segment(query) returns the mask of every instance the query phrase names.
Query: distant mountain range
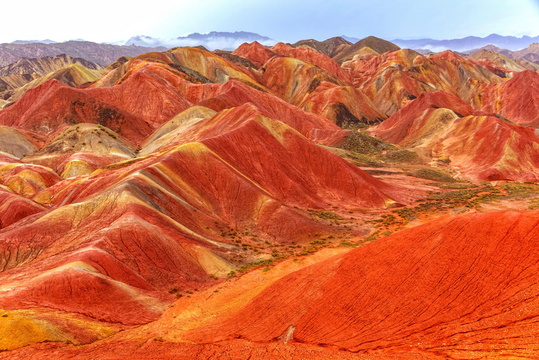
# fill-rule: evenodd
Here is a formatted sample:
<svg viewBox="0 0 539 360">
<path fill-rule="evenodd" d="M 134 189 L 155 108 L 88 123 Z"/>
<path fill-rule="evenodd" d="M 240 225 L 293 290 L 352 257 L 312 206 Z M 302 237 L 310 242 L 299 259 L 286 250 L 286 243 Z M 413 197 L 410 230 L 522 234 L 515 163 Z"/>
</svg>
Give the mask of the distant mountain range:
<svg viewBox="0 0 539 360">
<path fill-rule="evenodd" d="M 362 39 L 357 38 L 344 35 L 339 36 L 341 37 L 349 42 L 353 44 L 354 43 L 356 43 Z"/>
<path fill-rule="evenodd" d="M 539 36 L 534 37 L 526 36 L 521 37 L 509 36 L 503 36 L 495 34 L 492 34 L 484 38 L 472 36 L 459 39 L 438 40 L 430 39 L 405 40 L 399 39 L 393 40 L 391 41 L 402 48 L 421 49 L 427 49 L 436 52 L 450 50 L 463 52 L 468 50 L 481 48 L 488 45 L 493 45 L 497 47 L 514 51 L 517 50 L 523 49 L 534 43 L 539 42 Z"/>
<path fill-rule="evenodd" d="M 539 43 L 535 43 L 519 51 L 513 51 L 505 49 L 502 49 L 493 45 L 488 45 L 483 47 L 479 49 L 474 49 L 465 53 L 471 55 L 475 55 L 479 54 L 484 57 L 485 52 L 492 52 L 500 54 L 507 57 L 511 59 L 523 61 L 531 63 L 539 64 Z"/>
<path fill-rule="evenodd" d="M 153 48 L 157 47 L 170 48 L 186 46 L 202 46 L 210 50 L 214 50 L 218 49 L 231 51 L 237 48 L 243 43 L 257 41 L 263 45 L 270 46 L 274 45 L 277 41 L 265 36 L 250 32 L 241 31 L 233 32 L 221 32 L 213 31 L 206 34 L 195 33 L 185 36 L 170 39 L 156 38 L 144 35 L 133 36 L 129 40 L 125 41 L 109 42 L 105 44 L 110 45 L 148 47 Z M 47 39 L 45 40 L 17 40 L 11 43 L 15 45 L 46 44 L 59 44 L 52 40 Z M 67 42 L 80 41 L 85 41 L 80 39 Z"/>
<path fill-rule="evenodd" d="M 44 39 L 46 40 L 17 40 L 10 43 L 13 44 L 17 44 L 21 45 L 37 43 L 48 44 L 56 43 L 57 42 L 49 39 Z"/>
<path fill-rule="evenodd" d="M 61 43 L 44 43 L 0 44 L 0 66 L 4 66 L 15 62 L 22 58 L 37 58 L 65 54 L 77 58 L 82 58 L 102 66 L 108 65 L 122 56 L 136 56 L 146 52 L 167 50 L 163 47 L 156 47 L 150 48 L 133 45 L 129 46 L 122 46 L 107 44 L 101 44 L 84 41 L 70 41 Z"/>
<path fill-rule="evenodd" d="M 241 31 L 235 32 L 217 32 L 213 31 L 207 34 L 194 33 L 187 36 L 170 39 L 161 39 L 143 35 L 130 38 L 124 45 L 133 45 L 150 47 L 161 46 L 168 48 L 186 46 L 203 46 L 210 50 L 220 49 L 223 50 L 234 50 L 243 43 L 256 41 L 264 45 L 274 45 L 276 41 L 264 36 L 254 33 Z"/>
<path fill-rule="evenodd" d="M 454 39 L 439 40 L 427 38 L 410 40 L 400 39 L 391 40 L 391 42 L 402 48 L 408 48 L 416 50 L 426 50 L 434 52 L 439 52 L 449 50 L 464 52 L 470 52 L 489 45 L 495 46 L 499 48 L 514 51 L 526 48 L 532 44 L 539 42 L 539 36 L 534 37 L 526 36 L 519 37 L 511 36 L 503 36 L 496 34 L 492 34 L 486 37 L 469 36 L 464 38 Z M 362 39 L 341 35 L 342 38 L 352 43 L 356 43 Z"/>
<path fill-rule="evenodd" d="M 82 58 L 102 66 L 106 66 L 122 56 L 132 57 L 143 53 L 156 51 L 160 52 L 170 48 L 186 46 L 202 46 L 211 51 L 219 49 L 230 51 L 237 49 L 242 43 L 251 43 L 255 41 L 266 46 L 273 46 L 277 41 L 255 33 L 242 31 L 234 32 L 219 32 L 213 31 L 206 34 L 195 33 L 171 39 L 164 39 L 141 35 L 132 37 L 126 41 L 99 44 L 82 40 L 75 40 L 59 43 L 52 40 L 18 40 L 8 44 L 0 44 L 0 67 L 13 63 L 22 58 L 36 58 L 66 54 L 73 57 Z M 297 42 L 293 46 L 310 47 L 333 58 L 339 63 L 352 59 L 357 53 L 373 50 L 378 53 L 405 48 L 413 49 L 421 53 L 438 52 L 449 50 L 470 54 L 476 51 L 484 49 L 494 51 L 515 60 L 539 63 L 538 45 L 539 37 L 524 36 L 519 38 L 512 36 L 502 36 L 493 34 L 483 38 L 472 36 L 460 39 L 440 40 L 428 39 L 406 40 L 397 39 L 390 42 L 372 36 L 362 39 L 342 35 L 322 41 L 310 39 Z M 526 68 L 530 67 L 524 64 Z"/>
<path fill-rule="evenodd" d="M 267 46 L 273 46 L 277 41 L 265 36 L 255 33 L 242 31 L 232 32 L 223 32 L 213 31 L 206 34 L 195 33 L 170 39 L 159 38 L 143 35 L 133 36 L 128 41 L 107 42 L 108 45 L 151 47 L 160 47 L 169 48 L 185 46 L 202 46 L 210 50 L 218 49 L 232 51 L 244 43 L 249 43 L 255 41 Z M 427 38 L 410 40 L 402 39 L 390 40 L 396 45 L 402 48 L 408 48 L 416 50 L 438 52 L 449 50 L 464 52 L 469 52 L 490 45 L 503 49 L 514 51 L 523 49 L 534 43 L 539 43 L 539 36 L 534 37 L 526 36 L 518 37 L 493 34 L 486 37 L 469 36 L 464 38 L 439 40 Z M 17 40 L 11 43 L 15 45 L 44 44 L 60 44 L 52 40 L 46 39 L 44 40 Z M 363 39 L 344 35 L 339 36 L 352 44 L 356 43 Z M 79 41 L 84 42 L 84 40 L 79 39 L 67 42 Z"/>
</svg>

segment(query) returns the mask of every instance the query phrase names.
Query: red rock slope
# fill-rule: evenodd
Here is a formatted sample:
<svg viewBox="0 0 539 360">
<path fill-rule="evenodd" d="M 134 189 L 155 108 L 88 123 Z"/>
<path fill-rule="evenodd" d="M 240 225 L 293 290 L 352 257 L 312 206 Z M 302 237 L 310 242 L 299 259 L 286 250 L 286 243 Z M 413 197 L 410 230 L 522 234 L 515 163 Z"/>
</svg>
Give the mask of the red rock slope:
<svg viewBox="0 0 539 360">
<path fill-rule="evenodd" d="M 315 114 L 309 113 L 271 94 L 258 90 L 235 79 L 232 79 L 223 84 L 205 84 L 201 85 L 184 82 L 182 92 L 190 102 L 218 111 L 250 103 L 259 109 L 263 115 L 282 122 L 293 128 L 311 140 L 326 145 L 334 145 L 339 143 L 348 132 L 335 125 L 331 120 Z"/>
<path fill-rule="evenodd" d="M 141 331 L 128 331 L 110 340 L 81 348 L 43 344 L 7 354 L 33 359 L 48 353 L 60 359 L 89 359 L 114 354 L 145 359 L 197 358 L 210 360 L 217 352 L 220 359 L 235 360 L 253 357 L 260 359 L 358 359 L 453 359 L 497 358 L 534 359 L 539 349 L 535 334 L 539 331 L 539 288 L 535 275 L 539 269 L 539 252 L 535 242 L 539 232 L 539 211 L 478 213 L 446 218 L 408 230 L 304 268 L 274 281 L 260 291 L 238 282 L 245 290 L 234 298 L 222 292 L 201 294 L 200 298 L 206 298 L 205 303 L 181 299 L 167 312 L 166 316 Z M 223 300 L 223 305 L 207 312 L 206 304 L 216 305 Z M 264 276 L 258 275 L 259 280 L 265 281 Z"/>
<path fill-rule="evenodd" d="M 539 127 L 539 73 L 530 70 L 526 70 L 517 74 L 511 79 L 503 83 L 494 85 L 486 86 L 477 99 L 477 105 L 482 106 L 482 110 L 488 113 L 497 113 L 517 124 L 536 128 Z"/>
<path fill-rule="evenodd" d="M 322 116 L 330 120 L 339 126 L 344 127 L 348 125 L 356 125 L 360 123 L 372 124 L 382 121 L 386 118 L 386 115 L 381 113 L 367 96 L 359 89 L 349 86 L 338 86 L 329 82 L 322 82 L 319 86 L 305 98 L 301 105 L 305 110 Z"/>
<path fill-rule="evenodd" d="M 539 350 L 535 335 L 539 329 L 539 287 L 535 275 L 539 269 L 539 252 L 536 242 L 539 232 L 539 211 L 528 212 L 479 213 L 444 219 L 405 231 L 289 275 L 270 286 L 239 311 L 226 320 L 209 321 L 192 332 L 191 338 L 205 343 L 240 338 L 255 342 L 271 342 L 280 339 L 293 343 L 314 344 L 327 348 L 337 348 L 356 353 L 366 353 L 377 350 L 410 352 L 409 359 L 416 358 L 413 351 L 420 350 L 433 357 L 451 358 L 488 357 L 503 355 L 508 357 L 531 356 Z"/>
<path fill-rule="evenodd" d="M 494 116 L 472 116 L 473 109 L 457 98 L 444 92 L 436 92 L 423 94 L 382 123 L 371 130 L 371 134 L 378 136 L 386 141 L 405 147 L 415 149 L 428 158 L 449 162 L 449 166 L 458 171 L 464 177 L 474 180 L 490 181 L 495 180 L 539 181 L 539 137 L 533 129 L 513 124 Z"/>
<path fill-rule="evenodd" d="M 417 99 L 410 102 L 400 110 L 394 114 L 381 124 L 375 127 L 370 130 L 372 134 L 380 137 L 386 141 L 406 147 L 418 146 L 421 141 L 433 136 L 439 137 L 443 133 L 444 129 L 445 121 L 440 121 L 441 109 L 449 109 L 452 113 L 449 119 L 454 119 L 457 117 L 468 116 L 474 113 L 473 108 L 455 96 L 442 91 L 422 93 Z M 450 113 L 447 110 L 443 113 Z"/>
<path fill-rule="evenodd" d="M 88 90 L 74 89 L 55 80 L 51 80 L 42 85 L 29 91 L 17 102 L 0 113 L 0 124 L 32 132 L 44 140 L 56 131 L 61 130 L 70 125 L 82 122 L 97 123 L 112 129 L 134 143 L 140 142 L 151 129 L 149 121 L 131 113 L 115 105 L 109 101 L 104 101 L 93 95 Z M 124 96 L 130 96 L 126 92 Z M 120 102 L 121 98 L 115 101 Z"/>
<path fill-rule="evenodd" d="M 332 227 L 312 218 L 305 209 L 323 209 L 331 207 L 346 209 L 387 207 L 396 201 L 407 201 L 406 195 L 399 194 L 399 189 L 378 180 L 309 140 L 282 122 L 265 117 L 252 105 L 246 104 L 235 108 L 224 110 L 212 117 L 181 125 L 162 150 L 146 156 L 106 166 L 89 175 L 49 184 L 34 196 L 35 190 L 29 195 L 50 207 L 28 207 L 24 217 L 7 209 L 5 217 L 11 224 L 0 231 L 0 282 L 6 291 L 0 291 L 0 308 L 12 311 L 38 308 L 44 312 L 57 311 L 69 314 L 76 313 L 95 321 L 133 326 L 157 319 L 173 297 L 167 293 L 173 288 L 190 289 L 206 286 L 246 262 L 260 260 L 260 254 L 239 245 L 247 235 L 253 242 L 284 243 L 312 241 L 312 237 L 348 231 L 343 227 Z M 60 325 L 59 329 L 66 333 L 70 325 Z"/>
<path fill-rule="evenodd" d="M 283 43 L 278 43 L 271 48 L 271 50 L 283 56 L 292 57 L 317 66 L 327 71 L 342 81 L 346 82 L 350 81 L 349 73 L 340 66 L 337 62 L 326 55 L 312 49 L 304 48 L 295 48 Z"/>
<path fill-rule="evenodd" d="M 237 55 L 250 61 L 259 67 L 266 63 L 269 59 L 277 55 L 274 51 L 267 47 L 255 41 L 251 43 L 245 43 L 241 45 L 231 53 L 234 55 Z"/>
<path fill-rule="evenodd" d="M 343 67 L 351 72 L 354 84 L 360 87 L 373 101 L 380 110 L 390 115 L 399 110 L 407 101 L 418 97 L 421 93 L 441 90 L 456 96 L 466 102 L 471 102 L 481 87 L 486 84 L 502 82 L 502 78 L 488 69 L 465 59 L 450 51 L 426 57 L 408 49 L 404 49 L 377 55 L 366 54 L 344 63 Z"/>
</svg>

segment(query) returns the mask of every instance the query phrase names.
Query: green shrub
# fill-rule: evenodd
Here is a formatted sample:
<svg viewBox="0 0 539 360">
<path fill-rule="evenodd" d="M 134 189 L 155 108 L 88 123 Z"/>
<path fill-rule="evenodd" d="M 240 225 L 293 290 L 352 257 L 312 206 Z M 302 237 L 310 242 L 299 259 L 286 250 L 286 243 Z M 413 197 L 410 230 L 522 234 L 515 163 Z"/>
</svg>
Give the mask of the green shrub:
<svg viewBox="0 0 539 360">
<path fill-rule="evenodd" d="M 424 179 L 432 180 L 447 183 L 452 183 L 457 181 L 452 177 L 440 171 L 431 169 L 425 169 L 427 168 L 423 169 L 420 169 L 415 171 L 411 173 L 412 176 Z"/>
<path fill-rule="evenodd" d="M 356 163 L 369 164 L 381 164 L 382 162 L 374 158 L 367 155 L 354 152 L 349 152 L 347 155 L 348 158 L 356 162 Z"/>
<path fill-rule="evenodd" d="M 373 155 L 381 153 L 383 151 L 393 150 L 397 148 L 391 144 L 357 131 L 353 130 L 347 135 L 341 148 L 343 149 L 352 151 L 361 154 Z"/>
<path fill-rule="evenodd" d="M 445 189 L 466 189 L 475 187 L 476 186 L 470 183 L 455 183 L 451 182 L 447 183 L 443 182 L 441 183 L 436 183 L 432 185 Z"/>
<path fill-rule="evenodd" d="M 309 209 L 308 211 L 312 214 L 322 219 L 342 219 L 340 216 L 330 211 L 320 210 L 315 210 Z"/>
<path fill-rule="evenodd" d="M 475 196 L 480 192 L 485 189 L 465 189 L 463 190 L 457 190 L 439 193 L 434 193 L 428 195 L 427 199 L 432 200 L 448 200 L 465 201 L 469 200 Z"/>
<path fill-rule="evenodd" d="M 420 158 L 419 158 L 418 154 L 412 151 L 403 149 L 401 150 L 397 150 L 389 152 L 383 155 L 382 158 L 384 161 L 392 163 L 412 163 L 416 164 L 421 162 Z"/>
</svg>

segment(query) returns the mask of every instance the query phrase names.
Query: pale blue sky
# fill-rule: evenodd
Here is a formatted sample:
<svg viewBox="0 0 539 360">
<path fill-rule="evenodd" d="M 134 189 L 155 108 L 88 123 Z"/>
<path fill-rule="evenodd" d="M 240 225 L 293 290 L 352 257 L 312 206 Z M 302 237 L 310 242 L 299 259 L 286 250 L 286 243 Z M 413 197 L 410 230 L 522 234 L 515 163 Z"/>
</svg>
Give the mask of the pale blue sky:
<svg viewBox="0 0 539 360">
<path fill-rule="evenodd" d="M 408 0 L 334 0 L 330 1 L 314 0 L 207 0 L 185 1 L 158 0 L 136 1 L 95 0 L 83 3 L 67 0 L 32 1 L 13 1 L 0 5 L 2 17 L 2 30 L 0 34 L 0 42 L 9 42 L 19 39 L 50 39 L 58 41 L 80 38 L 99 42 L 125 40 L 134 35 L 147 35 L 155 37 L 170 38 L 196 32 L 205 33 L 211 31 L 252 31 L 279 41 L 294 41 L 307 38 L 322 40 L 333 36 L 344 35 L 360 38 L 373 35 L 390 40 L 398 38 L 409 39 L 427 37 L 438 39 L 458 38 L 471 35 L 484 36 L 494 33 L 519 36 L 526 35 L 539 36 L 539 0 Z"/>
</svg>

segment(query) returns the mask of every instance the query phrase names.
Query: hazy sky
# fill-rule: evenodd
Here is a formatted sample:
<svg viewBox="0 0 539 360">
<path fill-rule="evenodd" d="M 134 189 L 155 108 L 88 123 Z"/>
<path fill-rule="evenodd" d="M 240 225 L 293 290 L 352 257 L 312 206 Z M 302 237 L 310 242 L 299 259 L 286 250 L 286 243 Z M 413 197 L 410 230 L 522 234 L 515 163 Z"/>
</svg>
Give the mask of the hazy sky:
<svg viewBox="0 0 539 360">
<path fill-rule="evenodd" d="M 9 42 L 20 39 L 49 39 L 60 41 L 80 38 L 98 42 L 126 40 L 135 35 L 145 35 L 164 38 L 171 38 L 195 32 L 206 33 L 210 31 L 249 31 L 258 33 L 279 41 L 295 41 L 308 38 L 323 40 L 332 36 L 345 35 L 360 38 L 372 35 L 390 40 L 399 38 L 408 39 L 427 37 L 438 39 L 458 38 L 471 35 L 484 36 L 494 33 L 519 36 L 526 35 L 539 36 L 539 0 L 311 0 L 197 0 L 193 1 L 155 0 L 140 1 L 100 0 L 81 2 L 70 0 L 4 1 L 0 6 L 2 18 L 2 30 L 0 34 L 0 42 Z"/>
</svg>

